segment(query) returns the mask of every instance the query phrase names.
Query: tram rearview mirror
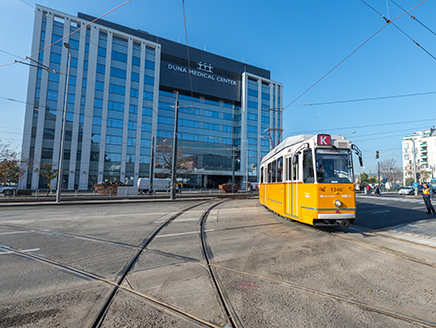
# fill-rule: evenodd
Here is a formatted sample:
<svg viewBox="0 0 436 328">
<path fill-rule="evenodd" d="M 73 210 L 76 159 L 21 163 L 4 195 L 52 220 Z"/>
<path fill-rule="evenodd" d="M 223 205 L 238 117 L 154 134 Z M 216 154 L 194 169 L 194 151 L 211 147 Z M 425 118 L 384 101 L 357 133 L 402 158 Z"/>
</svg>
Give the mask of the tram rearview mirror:
<svg viewBox="0 0 436 328">
<path fill-rule="evenodd" d="M 363 167 L 363 161 L 362 157 L 359 157 L 359 162 L 361 167 Z"/>
</svg>

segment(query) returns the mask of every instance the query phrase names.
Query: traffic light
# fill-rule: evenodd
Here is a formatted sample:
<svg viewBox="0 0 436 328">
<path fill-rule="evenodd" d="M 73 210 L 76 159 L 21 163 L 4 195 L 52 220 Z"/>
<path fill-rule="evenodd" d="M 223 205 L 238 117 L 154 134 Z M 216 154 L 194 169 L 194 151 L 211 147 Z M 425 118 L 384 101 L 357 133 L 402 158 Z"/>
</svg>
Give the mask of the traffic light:
<svg viewBox="0 0 436 328">
<path fill-rule="evenodd" d="M 416 173 L 416 179 L 419 180 L 421 176 L 421 173 Z"/>
<path fill-rule="evenodd" d="M 376 159 L 380 158 L 379 157 L 379 151 L 376 151 L 375 156 Z"/>
</svg>

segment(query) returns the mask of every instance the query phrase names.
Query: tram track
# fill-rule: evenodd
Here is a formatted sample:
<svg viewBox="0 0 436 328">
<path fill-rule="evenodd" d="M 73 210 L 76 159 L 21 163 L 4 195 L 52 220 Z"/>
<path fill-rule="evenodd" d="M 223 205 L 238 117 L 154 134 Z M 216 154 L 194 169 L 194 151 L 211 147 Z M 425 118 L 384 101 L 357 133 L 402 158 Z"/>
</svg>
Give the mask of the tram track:
<svg viewBox="0 0 436 328">
<path fill-rule="evenodd" d="M 368 303 L 351 298 L 322 291 L 315 289 L 291 282 L 279 280 L 244 271 L 239 270 L 215 264 L 211 264 L 213 268 L 217 268 L 242 275 L 249 276 L 256 279 L 276 284 L 289 288 L 300 291 L 318 295 L 330 299 L 354 305 L 366 310 L 367 310 L 412 323 L 422 325 L 425 327 L 436 327 L 436 322 L 433 322 L 414 317 L 409 315 L 393 311 L 368 304 Z"/>
<path fill-rule="evenodd" d="M 334 237 L 348 242 L 356 245 L 375 250 L 411 261 L 417 263 L 427 266 L 431 267 L 436 268 L 436 263 L 424 260 L 410 255 L 403 252 L 386 247 L 372 244 L 361 241 L 335 233 L 319 229 L 291 219 L 282 216 L 268 209 L 263 207 L 259 202 L 258 207 L 259 211 L 265 214 L 273 216 L 287 221 L 295 224 L 301 227 L 307 228 L 319 234 Z M 398 240 L 416 245 L 434 249 L 434 247 L 429 246 L 411 242 L 409 241 L 377 234 L 377 230 L 371 231 L 359 232 L 362 233 L 372 235 L 379 236 L 383 238 L 389 238 Z"/>
<path fill-rule="evenodd" d="M 200 225 L 201 233 L 200 232 L 203 253 L 212 279 L 219 296 L 221 302 L 231 323 L 234 328 L 243 327 L 243 326 L 232 306 L 220 282 L 218 275 L 213 266 L 211 262 L 210 253 L 210 249 L 207 243 L 206 236 L 205 227 L 207 218 L 211 210 L 215 207 L 223 203 L 221 202 L 216 204 L 207 210 L 203 215 L 201 219 Z"/>
<path fill-rule="evenodd" d="M 87 327 L 92 328 L 101 327 L 103 324 L 108 311 L 116 296 L 122 290 L 140 297 L 156 307 L 171 314 L 188 320 L 200 326 L 217 328 L 222 327 L 194 316 L 183 310 L 137 291 L 132 288 L 130 284 L 126 287 L 122 285 L 143 252 L 148 251 L 147 247 L 165 227 L 183 214 L 199 206 L 206 204 L 211 201 L 205 201 L 186 208 L 178 212 L 162 223 L 152 232 L 147 237 L 140 246 L 136 246 L 108 241 L 102 239 L 55 232 L 49 232 L 41 230 L 18 227 L 10 225 L 0 225 L 0 228 L 15 230 L 48 235 L 82 239 L 135 249 L 136 253 L 128 262 L 115 282 L 109 280 L 92 273 L 82 270 L 66 264 L 23 251 L 6 245 L 0 245 L 0 249 L 26 258 L 38 261 L 43 263 L 74 274 L 80 276 L 112 286 L 112 289 L 106 297 L 102 305 Z M 209 213 L 211 209 L 222 203 L 223 201 L 212 205 L 204 212 Z M 203 214 L 202 219 L 206 219 L 207 215 Z M 201 233 L 205 234 L 204 229 Z"/>
<path fill-rule="evenodd" d="M 40 230 L 31 228 L 26 228 L 10 225 L 6 225 L 0 224 L 0 229 L 9 229 L 29 233 L 33 233 L 37 234 L 53 236 L 71 238 L 90 241 L 94 242 L 98 242 L 106 244 L 134 249 L 140 249 L 140 246 L 131 245 L 124 243 L 117 242 L 91 237 L 65 233 Z"/>
<path fill-rule="evenodd" d="M 214 265 L 215 267 L 243 275 L 247 275 L 257 279 L 285 286 L 292 289 L 314 294 L 330 299 L 335 300 L 354 305 L 366 310 L 384 315 L 414 324 L 418 324 L 424 327 L 436 327 L 436 322 L 426 320 L 402 313 L 369 304 L 369 303 L 348 297 L 322 291 L 291 282 L 283 281 L 247 272 L 218 265 Z M 279 215 L 274 212 L 260 206 L 256 207 L 265 215 L 273 215 L 278 218 L 282 219 L 295 224 L 299 227 L 308 229 L 321 235 L 337 238 L 349 243 L 377 251 L 433 268 L 436 268 L 436 263 L 427 261 L 387 247 L 372 244 L 354 239 L 345 235 L 340 235 L 332 232 L 321 230 L 287 218 Z M 390 238 L 385 236 L 377 234 L 377 231 L 366 231 L 363 233 L 386 238 Z M 434 248 L 429 246 L 419 244 L 420 246 Z M 400 239 L 393 238 L 399 241 Z M 417 243 L 412 243 L 417 245 Z"/>
<path fill-rule="evenodd" d="M 181 260 L 194 262 L 208 268 L 210 275 L 223 307 L 230 321 L 231 326 L 235 328 L 243 327 L 243 323 L 234 309 L 226 294 L 224 280 L 221 284 L 218 272 L 228 271 L 241 275 L 245 275 L 260 280 L 298 291 L 308 293 L 339 302 L 352 305 L 367 311 L 376 313 L 407 322 L 425 327 L 436 327 L 436 322 L 426 320 L 370 304 L 364 301 L 312 288 L 290 281 L 285 281 L 220 265 L 213 262 L 213 253 L 207 242 L 207 232 L 206 227 L 207 219 L 213 209 L 224 202 L 220 201 L 210 205 L 198 221 L 200 228 L 201 245 L 205 261 L 158 250 L 153 250 L 146 248 L 159 234 L 161 230 L 183 214 L 196 207 L 210 202 L 205 202 L 179 211 L 164 222 L 149 235 L 139 247 L 126 244 L 114 244 L 134 249 L 138 252 L 135 261 L 134 257 L 127 263 L 123 271 L 123 275 L 116 282 L 110 281 L 96 275 L 64 264 L 27 253 L 1 244 L 0 249 L 14 252 L 18 255 L 43 262 L 105 284 L 109 284 L 114 291 L 108 295 L 105 301 L 106 308 L 100 307 L 98 320 L 94 320 L 88 327 L 101 327 L 110 308 L 119 293 L 126 292 L 136 296 L 158 309 L 177 317 L 186 319 L 198 326 L 211 327 L 222 327 L 192 315 L 185 311 L 172 305 L 133 289 L 131 285 L 123 285 L 127 280 L 128 276 L 142 252 L 148 252 L 176 258 Z M 212 233 L 221 231 L 242 229 L 278 225 L 283 223 L 269 223 L 216 229 Z M 299 227 L 306 228 L 330 236 L 339 237 L 349 242 L 355 241 L 345 236 L 339 236 L 330 232 L 312 228 L 297 222 Z M 80 238 L 83 236 L 78 236 L 60 233 L 51 233 L 55 235 L 61 235 L 65 237 Z M 28 229 L 29 232 L 51 234 L 42 230 Z M 7 226 L 11 229 L 18 231 L 25 228 Z M 360 242 L 355 244 L 367 247 L 368 243 Z M 106 241 L 97 238 L 95 241 L 104 243 Z M 385 254 L 389 251 L 382 250 Z M 5 224 L 0 227 L 6 228 Z"/>
</svg>

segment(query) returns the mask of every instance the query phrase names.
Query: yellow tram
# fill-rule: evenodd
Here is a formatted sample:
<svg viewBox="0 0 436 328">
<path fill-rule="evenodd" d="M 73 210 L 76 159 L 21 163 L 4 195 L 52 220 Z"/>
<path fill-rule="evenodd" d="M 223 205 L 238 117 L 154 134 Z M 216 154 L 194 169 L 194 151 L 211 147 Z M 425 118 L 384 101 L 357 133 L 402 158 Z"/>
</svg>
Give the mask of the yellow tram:
<svg viewBox="0 0 436 328">
<path fill-rule="evenodd" d="M 339 135 L 318 134 L 316 135 L 300 135 L 287 138 L 271 151 L 262 159 L 260 167 L 260 182 L 259 197 L 260 203 L 281 216 L 315 226 L 332 226 L 339 225 L 345 229 L 355 222 L 356 213 L 355 190 L 353 179 L 352 149 L 359 157 L 360 164 L 362 167 L 362 155 L 359 149 L 343 136 Z"/>
</svg>

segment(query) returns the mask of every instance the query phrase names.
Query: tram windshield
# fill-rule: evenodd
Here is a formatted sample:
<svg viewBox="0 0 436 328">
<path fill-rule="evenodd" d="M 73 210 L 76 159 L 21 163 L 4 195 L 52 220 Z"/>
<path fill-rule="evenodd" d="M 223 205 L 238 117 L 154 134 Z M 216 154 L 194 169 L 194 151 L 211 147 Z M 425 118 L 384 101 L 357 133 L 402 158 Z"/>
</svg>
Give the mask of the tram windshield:
<svg viewBox="0 0 436 328">
<path fill-rule="evenodd" d="M 317 182 L 322 183 L 352 183 L 353 179 L 352 178 L 353 173 L 352 166 L 351 152 L 347 149 L 316 149 L 315 153 Z"/>
</svg>

